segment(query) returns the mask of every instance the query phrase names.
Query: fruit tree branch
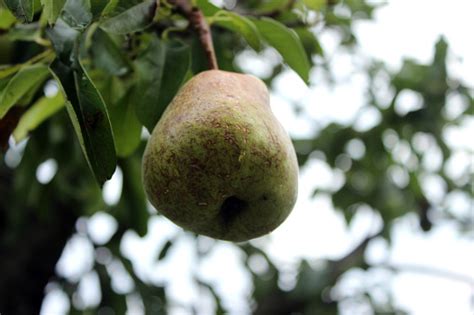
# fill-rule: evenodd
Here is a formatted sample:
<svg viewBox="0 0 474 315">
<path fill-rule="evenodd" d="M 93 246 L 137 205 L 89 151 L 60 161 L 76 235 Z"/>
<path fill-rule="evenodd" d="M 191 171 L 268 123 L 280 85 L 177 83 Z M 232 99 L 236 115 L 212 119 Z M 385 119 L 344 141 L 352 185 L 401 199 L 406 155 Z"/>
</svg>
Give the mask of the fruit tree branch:
<svg viewBox="0 0 474 315">
<path fill-rule="evenodd" d="M 199 8 L 192 6 L 189 0 L 168 0 L 168 2 L 176 8 L 178 12 L 187 18 L 190 24 L 194 29 L 197 33 L 202 46 L 205 52 L 208 62 L 210 69 L 218 69 L 218 66 L 209 25 L 208 25 L 202 12 Z"/>
</svg>

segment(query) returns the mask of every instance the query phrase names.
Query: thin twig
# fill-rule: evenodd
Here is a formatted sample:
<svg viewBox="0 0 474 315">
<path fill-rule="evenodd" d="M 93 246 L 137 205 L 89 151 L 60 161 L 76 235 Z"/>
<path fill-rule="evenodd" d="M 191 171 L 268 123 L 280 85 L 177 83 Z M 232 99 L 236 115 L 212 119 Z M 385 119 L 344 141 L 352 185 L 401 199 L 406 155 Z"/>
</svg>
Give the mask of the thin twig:
<svg viewBox="0 0 474 315">
<path fill-rule="evenodd" d="M 202 46 L 206 55 L 210 69 L 218 69 L 218 66 L 209 25 L 208 25 L 202 12 L 199 8 L 192 6 L 189 0 L 168 0 L 168 3 L 176 7 L 177 11 L 186 17 L 191 25 L 197 33 Z"/>
<path fill-rule="evenodd" d="M 389 269 L 395 272 L 403 272 L 422 273 L 454 280 L 467 283 L 474 286 L 474 278 L 467 275 L 462 274 L 446 270 L 440 269 L 435 267 L 425 266 L 413 264 L 403 264 L 397 263 L 399 264 L 389 263 L 378 264 L 370 265 L 370 267 L 385 268 Z"/>
</svg>

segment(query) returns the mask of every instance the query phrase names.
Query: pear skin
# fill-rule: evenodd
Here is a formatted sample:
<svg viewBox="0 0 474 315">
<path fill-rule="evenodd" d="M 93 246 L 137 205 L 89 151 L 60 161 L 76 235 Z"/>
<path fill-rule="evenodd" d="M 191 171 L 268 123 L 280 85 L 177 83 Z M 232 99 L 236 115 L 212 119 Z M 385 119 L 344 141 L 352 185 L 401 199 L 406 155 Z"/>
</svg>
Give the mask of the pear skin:
<svg viewBox="0 0 474 315">
<path fill-rule="evenodd" d="M 214 238 L 236 242 L 244 241 L 264 235 L 274 230 L 288 217 L 296 201 L 298 185 L 298 165 L 293 145 L 288 135 L 271 111 L 268 90 L 262 81 L 253 76 L 216 70 L 199 73 L 184 85 L 167 108 L 151 134 L 143 158 L 142 176 L 146 193 L 151 203 L 159 212 L 184 229 Z"/>
</svg>

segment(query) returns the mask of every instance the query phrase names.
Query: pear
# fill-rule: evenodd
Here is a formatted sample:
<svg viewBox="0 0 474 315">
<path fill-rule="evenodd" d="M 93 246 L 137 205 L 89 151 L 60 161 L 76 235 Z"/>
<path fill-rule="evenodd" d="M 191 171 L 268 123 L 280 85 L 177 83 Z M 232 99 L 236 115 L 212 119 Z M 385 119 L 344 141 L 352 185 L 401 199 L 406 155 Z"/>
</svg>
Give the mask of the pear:
<svg viewBox="0 0 474 315">
<path fill-rule="evenodd" d="M 144 153 L 142 169 L 143 182 L 148 199 L 157 210 L 176 224 L 187 230 L 214 238 L 236 242 L 244 241 L 264 235 L 272 231 L 284 221 L 291 211 L 297 198 L 298 166 L 295 152 L 290 138 L 271 111 L 268 90 L 262 81 L 253 76 L 217 70 L 208 70 L 195 76 L 183 86 L 165 111 L 151 134 Z"/>
</svg>

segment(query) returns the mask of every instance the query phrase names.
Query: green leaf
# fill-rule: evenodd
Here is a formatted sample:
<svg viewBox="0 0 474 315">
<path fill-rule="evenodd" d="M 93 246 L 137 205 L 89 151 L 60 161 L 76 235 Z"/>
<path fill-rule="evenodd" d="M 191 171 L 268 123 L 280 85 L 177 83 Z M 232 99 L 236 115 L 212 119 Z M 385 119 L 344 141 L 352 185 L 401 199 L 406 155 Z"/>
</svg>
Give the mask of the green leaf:
<svg viewBox="0 0 474 315">
<path fill-rule="evenodd" d="M 99 28 L 94 32 L 91 48 L 92 59 L 95 66 L 96 67 L 103 70 L 112 75 L 116 75 L 118 76 L 123 75 L 130 70 L 130 64 L 126 57 L 117 46 L 116 44 L 106 32 Z"/>
<path fill-rule="evenodd" d="M 147 201 L 143 187 L 141 175 L 141 159 L 143 152 L 144 146 L 141 146 L 140 150 L 137 150 L 135 154 L 125 159 L 119 159 L 119 165 L 123 173 L 123 185 L 121 198 L 116 208 L 116 217 L 124 227 L 134 229 L 140 236 L 144 236 L 147 233 L 148 221 L 150 215 L 147 208 Z"/>
<path fill-rule="evenodd" d="M 135 100 L 133 91 L 129 91 L 116 105 L 112 105 L 108 107 L 109 112 L 114 135 L 117 154 L 120 157 L 127 157 L 135 151 L 141 142 L 141 134 L 142 126 L 136 115 L 134 105 Z"/>
<path fill-rule="evenodd" d="M 263 18 L 259 19 L 252 19 L 260 32 L 261 36 L 282 55 L 285 62 L 307 83 L 309 79 L 310 64 L 302 44 L 298 36 L 295 32 L 284 25 L 270 18 Z"/>
<path fill-rule="evenodd" d="M 0 29 L 9 29 L 16 21 L 16 19 L 14 15 L 7 9 L 0 6 Z"/>
<path fill-rule="evenodd" d="M 22 22 L 31 22 L 33 18 L 34 12 L 34 0 L 5 0 L 4 2 L 13 14 Z"/>
<path fill-rule="evenodd" d="M 38 27 L 36 25 L 32 24 L 17 24 L 9 30 L 7 34 L 5 36 L 8 40 L 13 41 L 36 41 L 40 36 L 40 31 Z"/>
<path fill-rule="evenodd" d="M 327 0 L 304 0 L 304 3 L 308 8 L 312 10 L 319 11 L 325 8 L 327 3 Z"/>
<path fill-rule="evenodd" d="M 259 33 L 255 25 L 252 21 L 247 18 L 229 11 L 221 10 L 213 18 L 214 24 L 228 29 L 234 32 L 241 34 L 246 40 L 251 47 L 258 51 L 260 49 L 261 43 Z"/>
<path fill-rule="evenodd" d="M 55 97 L 42 97 L 25 112 L 20 119 L 18 124 L 13 133 L 14 138 L 17 143 L 24 139 L 28 134 L 28 132 L 32 131 L 48 118 L 53 115 L 57 112 L 64 107 L 65 100 L 62 94 L 58 93 Z"/>
<path fill-rule="evenodd" d="M 134 6 L 118 15 L 108 19 L 103 22 L 101 26 L 105 31 L 118 34 L 125 34 L 140 31 L 146 28 L 151 24 L 155 14 L 156 6 L 156 0 L 149 0 Z"/>
<path fill-rule="evenodd" d="M 103 11 L 111 1 L 107 0 L 90 0 L 91 6 L 91 11 L 94 17 L 100 16 Z"/>
<path fill-rule="evenodd" d="M 77 66 L 74 70 L 57 59 L 51 65 L 50 69 L 60 85 L 62 91 L 67 100 L 66 107 L 74 127 L 87 161 L 95 176 L 97 181 L 101 185 L 108 179 L 110 179 L 115 170 L 116 164 L 116 155 L 114 141 L 111 126 L 106 108 L 101 96 L 90 79 L 81 63 L 77 61 Z"/>
<path fill-rule="evenodd" d="M 65 4 L 66 0 L 41 0 L 41 4 L 43 5 L 43 13 L 46 17 L 48 21 L 49 24 L 54 24 Z"/>
<path fill-rule="evenodd" d="M 90 7 L 90 2 L 87 0 L 67 0 L 61 13 L 61 19 L 68 25 L 73 28 L 77 30 L 81 30 L 85 29 L 92 19 L 92 15 Z"/>
<path fill-rule="evenodd" d="M 197 0 L 196 3 L 197 7 L 202 11 L 205 16 L 212 16 L 218 12 L 222 10 L 207 0 Z"/>
<path fill-rule="evenodd" d="M 23 65 L 21 64 L 15 64 L 17 65 L 12 65 L 0 66 L 0 80 L 6 78 L 20 70 Z"/>
<path fill-rule="evenodd" d="M 309 59 L 310 59 L 312 55 L 317 55 L 324 56 L 324 53 L 322 48 L 314 33 L 308 29 L 307 28 L 299 27 L 301 28 L 296 28 L 294 29 L 303 44 L 305 50 L 307 54 Z"/>
<path fill-rule="evenodd" d="M 0 97 L 0 119 L 4 117 L 4 116 L 12 106 L 13 106 L 25 95 L 33 88 L 44 81 L 47 77 L 49 73 L 47 67 L 43 65 L 35 65 L 22 68 L 9 82 L 3 91 Z"/>
<path fill-rule="evenodd" d="M 190 50 L 188 46 L 177 42 L 164 42 L 154 38 L 147 50 L 136 62 L 136 69 L 139 76 L 137 92 L 139 92 L 135 99 L 138 100 L 137 109 L 137 116 L 146 128 L 151 132 L 167 106 L 173 98 L 182 84 L 190 66 Z"/>
<path fill-rule="evenodd" d="M 168 240 L 164 245 L 160 251 L 157 260 L 159 261 L 163 260 L 167 255 L 169 251 L 169 250 L 172 246 L 174 241 Z"/>
<path fill-rule="evenodd" d="M 72 28 L 67 24 L 60 18 L 55 25 L 54 28 L 48 28 L 45 33 L 47 34 L 52 43 L 57 56 L 62 62 L 66 63 L 70 62 L 71 53 L 74 47 L 74 43 L 80 32 Z"/>
</svg>

